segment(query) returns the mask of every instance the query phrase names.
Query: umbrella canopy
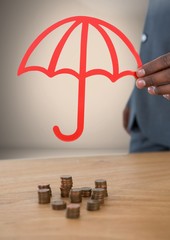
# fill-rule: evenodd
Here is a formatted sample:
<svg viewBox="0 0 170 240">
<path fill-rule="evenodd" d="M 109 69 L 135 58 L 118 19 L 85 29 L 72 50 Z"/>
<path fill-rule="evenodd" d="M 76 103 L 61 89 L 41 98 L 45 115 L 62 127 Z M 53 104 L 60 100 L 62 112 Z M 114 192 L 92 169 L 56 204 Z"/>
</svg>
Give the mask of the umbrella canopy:
<svg viewBox="0 0 170 240">
<path fill-rule="evenodd" d="M 117 35 L 124 43 L 131 52 L 136 62 L 138 67 L 142 64 L 139 56 L 131 42 L 128 39 L 119 29 L 112 25 L 102 20 L 96 18 L 84 16 L 75 16 L 60 21 L 54 24 L 48 28 L 37 37 L 30 46 L 26 52 L 20 64 L 18 71 L 18 75 L 31 71 L 39 71 L 43 73 L 52 78 L 53 77 L 60 74 L 69 74 L 73 76 L 78 79 L 79 83 L 78 92 L 78 101 L 77 124 L 77 129 L 73 134 L 69 135 L 62 134 L 58 126 L 54 126 L 53 130 L 56 136 L 60 139 L 64 141 L 71 141 L 75 140 L 80 137 L 83 131 L 84 127 L 84 119 L 85 97 L 85 88 L 86 78 L 95 75 L 102 75 L 114 82 L 123 77 L 127 75 L 135 76 L 135 72 L 128 69 L 120 72 L 118 58 L 116 50 L 112 40 L 105 29 L 107 29 Z M 109 51 L 111 62 L 111 71 L 104 69 L 99 68 L 87 69 L 87 51 L 88 41 L 89 27 L 92 27 L 98 31 L 102 37 Z M 51 33 L 58 28 L 68 23 L 72 23 L 65 32 L 57 44 L 52 55 L 47 67 L 42 67 L 41 65 L 27 66 L 27 63 L 30 57 L 35 50 L 42 41 L 44 39 Z M 78 26 L 81 26 L 80 49 L 79 71 L 77 71 L 71 68 L 65 67 L 57 69 L 57 65 L 61 54 L 67 41 L 72 33 Z"/>
</svg>

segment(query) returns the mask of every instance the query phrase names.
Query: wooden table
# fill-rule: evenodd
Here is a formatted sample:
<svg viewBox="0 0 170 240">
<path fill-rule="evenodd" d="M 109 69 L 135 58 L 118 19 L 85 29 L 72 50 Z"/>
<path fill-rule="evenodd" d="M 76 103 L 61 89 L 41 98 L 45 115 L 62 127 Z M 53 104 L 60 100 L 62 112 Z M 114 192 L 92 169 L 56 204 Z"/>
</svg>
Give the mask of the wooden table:
<svg viewBox="0 0 170 240">
<path fill-rule="evenodd" d="M 87 240 L 91 239 L 100 240 L 106 240 L 110 239 L 117 240 L 170 240 L 170 153 L 150 153 L 148 154 L 134 154 L 119 156 L 81 157 L 72 158 L 25 160 L 0 160 L 0 239 L 7 240 L 59 240 L 74 239 Z M 83 199 L 81 206 L 81 215 L 79 219 L 67 219 L 65 216 L 65 210 L 53 211 L 50 204 L 44 205 L 38 204 L 37 185 L 43 183 L 50 183 L 53 193 L 53 199 L 60 197 L 60 176 L 64 174 L 68 174 L 73 176 L 74 187 L 80 187 L 87 186 L 94 187 L 94 180 L 101 178 L 107 179 L 109 196 L 99 211 L 93 212 L 86 211 L 86 199 Z"/>
</svg>

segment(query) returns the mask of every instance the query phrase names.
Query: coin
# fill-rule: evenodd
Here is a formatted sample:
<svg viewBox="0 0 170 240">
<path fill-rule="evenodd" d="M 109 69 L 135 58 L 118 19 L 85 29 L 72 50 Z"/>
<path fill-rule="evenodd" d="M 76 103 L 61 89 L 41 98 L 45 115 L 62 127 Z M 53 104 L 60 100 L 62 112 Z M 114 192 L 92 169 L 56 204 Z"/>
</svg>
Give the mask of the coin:
<svg viewBox="0 0 170 240">
<path fill-rule="evenodd" d="M 38 189 L 38 200 L 39 204 L 46 204 L 50 203 L 51 195 L 50 194 L 50 190 L 48 189 Z"/>
<path fill-rule="evenodd" d="M 67 205 L 66 217 L 71 219 L 75 219 L 80 217 L 80 204 L 72 204 L 74 203 Z"/>
<path fill-rule="evenodd" d="M 91 199 L 87 201 L 87 208 L 85 208 L 89 211 L 95 211 L 100 209 L 100 202 L 97 200 L 96 200 Z"/>
<path fill-rule="evenodd" d="M 81 188 L 82 192 L 82 197 L 91 197 L 92 188 L 90 187 L 83 187 Z"/>
<path fill-rule="evenodd" d="M 99 200 L 100 204 L 104 204 L 104 202 L 105 190 L 102 188 L 93 188 L 92 191 L 92 197 L 90 198 L 97 200 Z"/>
<path fill-rule="evenodd" d="M 39 187 L 37 188 L 42 189 L 49 189 L 50 190 L 50 194 L 52 197 L 52 191 L 50 185 L 51 184 L 41 184 L 37 186 Z"/>
<path fill-rule="evenodd" d="M 71 203 L 78 203 L 82 202 L 82 192 L 81 188 L 72 188 L 70 191 L 70 195 Z"/>
<path fill-rule="evenodd" d="M 61 210 L 66 209 L 66 202 L 65 202 L 62 200 L 53 200 L 51 204 L 52 205 L 52 209 L 55 210 Z"/>
<path fill-rule="evenodd" d="M 107 181 L 104 179 L 98 179 L 96 180 L 95 181 L 95 188 L 101 188 L 105 189 L 105 197 L 109 196 L 108 195 L 107 188 Z"/>
<path fill-rule="evenodd" d="M 60 186 L 61 193 L 61 197 L 69 197 L 69 193 L 71 188 L 72 188 L 73 185 L 72 176 L 68 175 L 63 175 L 59 178 L 61 178 L 61 188 Z"/>
</svg>

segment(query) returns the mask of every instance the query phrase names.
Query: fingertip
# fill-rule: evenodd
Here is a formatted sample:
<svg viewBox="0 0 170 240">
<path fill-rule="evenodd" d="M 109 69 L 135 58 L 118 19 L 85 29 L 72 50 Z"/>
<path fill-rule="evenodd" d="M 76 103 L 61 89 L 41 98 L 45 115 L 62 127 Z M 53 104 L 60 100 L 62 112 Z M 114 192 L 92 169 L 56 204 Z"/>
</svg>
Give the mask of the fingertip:
<svg viewBox="0 0 170 240">
<path fill-rule="evenodd" d="M 141 77 L 145 76 L 145 71 L 142 67 L 142 69 L 138 69 L 136 72 L 137 77 Z"/>
<path fill-rule="evenodd" d="M 165 94 L 162 96 L 168 100 L 170 100 L 170 94 Z"/>
<path fill-rule="evenodd" d="M 141 89 L 145 87 L 146 86 L 146 82 L 142 79 L 137 79 L 136 84 L 137 88 Z"/>
<path fill-rule="evenodd" d="M 152 86 L 148 87 L 148 93 L 152 95 L 156 95 L 157 93 L 157 88 L 155 86 Z"/>
</svg>

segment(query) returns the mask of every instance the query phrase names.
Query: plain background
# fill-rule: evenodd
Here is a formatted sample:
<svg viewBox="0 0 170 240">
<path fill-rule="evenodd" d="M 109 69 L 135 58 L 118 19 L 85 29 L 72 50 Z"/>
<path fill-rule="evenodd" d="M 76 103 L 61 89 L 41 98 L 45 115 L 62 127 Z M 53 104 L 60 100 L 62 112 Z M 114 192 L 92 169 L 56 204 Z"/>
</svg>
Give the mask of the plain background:
<svg viewBox="0 0 170 240">
<path fill-rule="evenodd" d="M 0 158 L 8 158 L 11 149 L 21 152 L 24 157 L 24 149 L 44 151 L 45 149 L 53 151 L 61 150 L 66 151 L 69 149 L 76 152 L 78 150 L 83 149 L 88 151 L 93 150 L 100 152 L 128 152 L 129 136 L 124 130 L 122 124 L 122 112 L 134 85 L 134 78 L 128 76 L 120 79 L 115 84 L 105 77 L 101 76 L 94 76 L 87 79 L 86 84 L 85 115 L 85 126 L 82 136 L 74 142 L 63 142 L 54 136 L 52 129 L 53 125 L 58 125 L 63 133 L 68 134 L 72 134 L 76 129 L 78 81 L 71 76 L 65 75 L 61 75 L 51 78 L 39 72 L 29 72 L 17 77 L 17 71 L 20 63 L 26 51 L 35 38 L 44 30 L 51 25 L 60 20 L 72 16 L 81 15 L 90 16 L 101 19 L 117 27 L 125 34 L 135 47 L 138 52 L 139 50 L 141 38 L 148 1 L 130 0 L 34 0 L 0 0 L 0 13 L 1 35 L 0 39 L 1 55 L 0 72 L 1 70 L 0 87 Z M 101 37 L 92 29 L 89 33 L 89 52 L 87 65 L 88 69 L 97 68 L 104 68 L 109 70 L 111 67 L 108 52 Z M 52 52 L 59 38 L 64 33 L 65 27 L 50 35 L 30 58 L 29 64 L 47 66 Z M 71 37 L 63 52 L 59 63 L 59 67 L 69 67 L 77 69 L 79 57 L 79 45 L 80 28 Z M 122 45 L 121 41 L 113 36 L 120 63 L 120 70 L 130 69 L 135 70 L 136 64 L 132 57 L 132 54 Z"/>
</svg>

